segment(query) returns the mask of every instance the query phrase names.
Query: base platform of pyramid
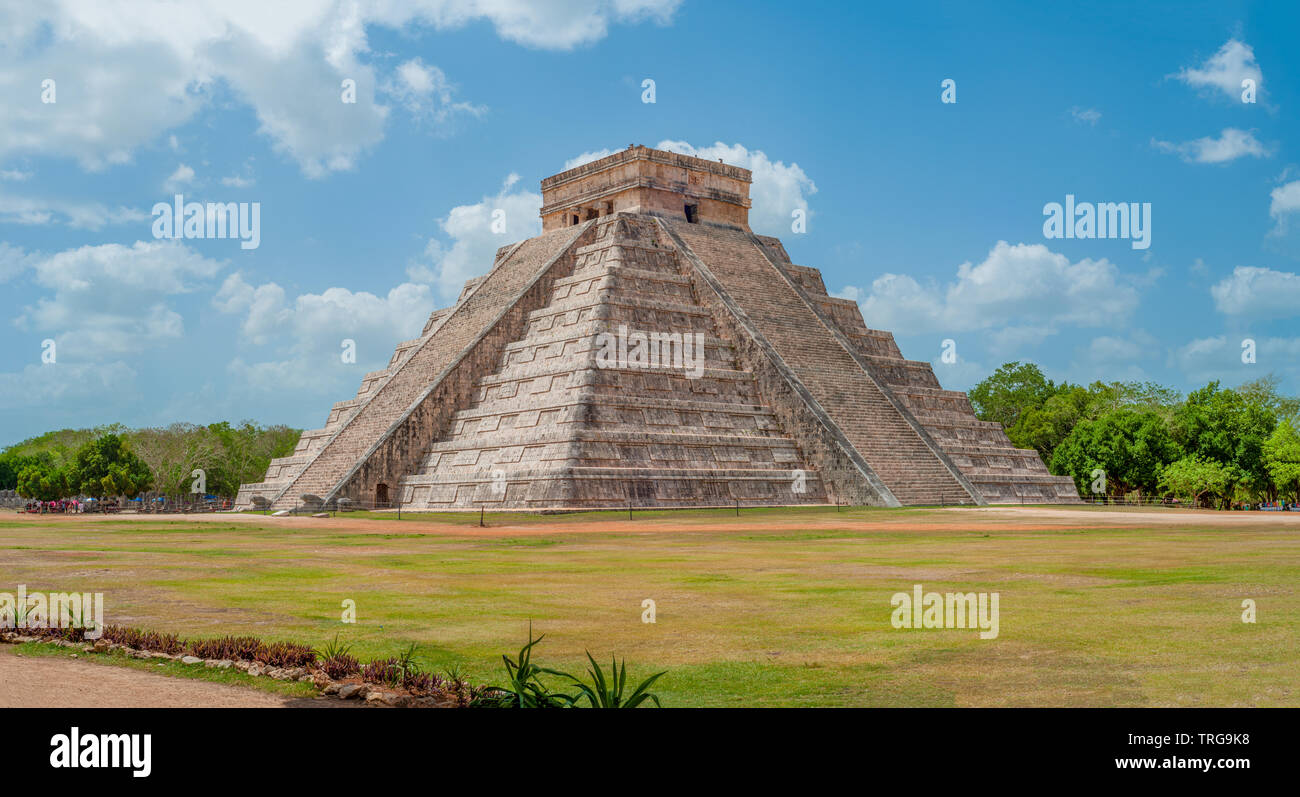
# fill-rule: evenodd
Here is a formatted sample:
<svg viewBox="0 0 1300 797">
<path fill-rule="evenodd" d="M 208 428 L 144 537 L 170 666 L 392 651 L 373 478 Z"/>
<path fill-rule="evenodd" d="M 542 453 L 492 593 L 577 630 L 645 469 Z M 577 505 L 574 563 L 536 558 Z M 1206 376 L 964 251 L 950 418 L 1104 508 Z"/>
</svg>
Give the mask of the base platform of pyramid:
<svg viewBox="0 0 1300 797">
<path fill-rule="evenodd" d="M 505 509 L 553 510 L 821 504 L 906 505 L 1078 502 L 1072 480 L 1050 475 L 1035 451 L 1014 449 L 998 423 L 979 421 L 964 393 L 942 389 L 928 363 L 904 360 L 890 333 L 868 328 L 855 302 L 829 297 L 818 270 L 792 264 L 780 240 L 751 233 L 748 224 L 750 172 L 739 167 L 641 147 L 634 147 L 543 180 L 543 235 L 501 248 L 488 274 L 468 282 L 454 306 L 433 312 L 419 338 L 399 344 L 386 370 L 366 374 L 356 397 L 333 405 L 324 428 L 304 432 L 293 455 L 272 461 L 263 482 L 241 486 L 235 507 L 285 509 L 312 503 L 428 509 Z"/>
</svg>

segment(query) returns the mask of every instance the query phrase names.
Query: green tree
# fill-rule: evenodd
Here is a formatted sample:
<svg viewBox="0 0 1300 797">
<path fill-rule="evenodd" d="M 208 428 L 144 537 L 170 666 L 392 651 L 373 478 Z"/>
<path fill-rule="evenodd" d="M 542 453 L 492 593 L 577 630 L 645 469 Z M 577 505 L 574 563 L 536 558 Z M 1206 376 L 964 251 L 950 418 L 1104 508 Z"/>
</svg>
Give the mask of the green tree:
<svg viewBox="0 0 1300 797">
<path fill-rule="evenodd" d="M 1266 405 L 1233 390 L 1221 389 L 1217 380 L 1188 395 L 1187 399 L 1172 415 L 1171 428 L 1174 438 L 1186 453 L 1233 466 L 1238 480 L 1246 491 L 1258 495 L 1267 494 L 1273 482 L 1263 460 L 1263 446 L 1277 425 L 1276 415 Z"/>
<path fill-rule="evenodd" d="M 1071 476 L 1082 493 L 1090 493 L 1094 470 L 1099 469 L 1105 474 L 1106 494 L 1120 496 L 1134 490 L 1150 493 L 1156 491 L 1161 470 L 1164 465 L 1179 458 L 1181 454 L 1167 427 L 1166 421 L 1155 411 L 1124 408 L 1107 412 L 1098 418 L 1081 420 L 1054 451 L 1050 464 L 1052 473 Z"/>
<path fill-rule="evenodd" d="M 1244 383 L 1234 390 L 1248 402 L 1261 407 L 1279 421 L 1285 420 L 1300 421 L 1300 398 L 1282 395 L 1278 389 L 1281 380 L 1275 375 L 1271 373 L 1263 377 Z"/>
<path fill-rule="evenodd" d="M 1059 388 L 1047 379 L 1036 364 L 1015 362 L 1003 364 L 990 376 L 972 388 L 968 395 L 977 416 L 983 420 L 1000 422 L 1007 431 L 1015 427 L 1026 412 L 1040 408 Z"/>
<path fill-rule="evenodd" d="M 54 501 L 71 495 L 74 491 L 69 488 L 66 472 L 52 463 L 48 457 L 26 465 L 18 475 L 16 487 L 18 494 L 25 498 L 43 501 Z"/>
<path fill-rule="evenodd" d="M 1300 500 L 1300 433 L 1289 419 L 1278 424 L 1263 446 L 1264 465 L 1278 494 L 1296 500 Z"/>
<path fill-rule="evenodd" d="M 109 433 L 90 441 L 79 449 L 73 458 L 68 471 L 68 484 L 74 491 L 98 498 L 113 496 L 134 496 L 151 488 L 153 477 L 147 465 L 131 451 L 121 434 Z"/>
<path fill-rule="evenodd" d="M 1236 479 L 1231 467 L 1213 460 L 1191 455 L 1180 459 L 1167 465 L 1162 469 L 1159 481 L 1159 487 L 1167 493 L 1184 499 L 1188 499 L 1195 505 L 1199 505 L 1202 496 L 1211 495 L 1230 498 L 1229 488 Z"/>
</svg>

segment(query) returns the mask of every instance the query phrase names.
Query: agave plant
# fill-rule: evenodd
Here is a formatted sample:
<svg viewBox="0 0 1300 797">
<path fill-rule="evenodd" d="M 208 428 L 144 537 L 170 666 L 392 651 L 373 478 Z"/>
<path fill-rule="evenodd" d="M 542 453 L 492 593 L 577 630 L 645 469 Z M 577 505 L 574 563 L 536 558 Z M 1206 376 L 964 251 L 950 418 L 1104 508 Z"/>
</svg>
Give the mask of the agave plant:
<svg viewBox="0 0 1300 797">
<path fill-rule="evenodd" d="M 578 699 L 586 699 L 592 708 L 637 708 L 648 700 L 653 701 L 656 707 L 662 707 L 659 698 L 648 690 L 665 672 L 658 673 L 641 682 L 630 694 L 626 694 L 626 669 L 625 662 L 617 662 L 611 655 L 611 673 L 608 679 L 595 659 L 587 652 L 587 657 L 590 663 L 587 673 L 591 680 L 590 684 L 572 675 L 554 670 L 546 670 L 546 672 L 567 678 L 572 681 L 574 686 L 578 691 Z"/>
<path fill-rule="evenodd" d="M 515 660 L 503 653 L 502 657 L 507 677 L 507 684 L 503 686 L 492 686 L 484 690 L 471 701 L 471 705 L 477 707 L 525 708 L 560 708 L 572 706 L 576 700 L 574 696 L 551 691 L 540 679 L 541 674 L 550 672 L 532 663 L 531 657 L 532 649 L 541 642 L 545 635 L 533 639 L 531 623 L 529 629 L 529 642 L 523 646 Z"/>
</svg>

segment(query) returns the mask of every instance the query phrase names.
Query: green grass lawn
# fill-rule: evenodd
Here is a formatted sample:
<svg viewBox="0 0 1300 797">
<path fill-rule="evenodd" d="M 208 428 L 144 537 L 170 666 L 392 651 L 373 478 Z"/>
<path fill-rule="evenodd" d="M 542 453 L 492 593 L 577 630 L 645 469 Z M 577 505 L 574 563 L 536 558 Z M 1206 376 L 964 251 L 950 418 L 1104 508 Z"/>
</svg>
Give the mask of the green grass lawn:
<svg viewBox="0 0 1300 797">
<path fill-rule="evenodd" d="M 272 518 L 59 520 L 0 515 L 0 591 L 102 591 L 108 622 L 199 636 L 249 634 L 321 644 L 338 635 L 364 657 L 392 654 L 415 642 L 419 663 L 434 670 L 455 665 L 477 682 L 497 682 L 501 653 L 519 649 L 530 624 L 547 638 L 534 652 L 542 665 L 581 672 L 588 649 L 604 664 L 612 653 L 628 659 L 630 681 L 667 669 L 655 690 L 669 706 L 1300 705 L 1300 532 L 1263 521 L 1247 527 L 1046 528 L 1006 530 L 1006 519 L 953 511 L 797 509 L 661 513 L 493 516 L 480 532 L 477 515 L 380 515 L 343 530 Z M 894 630 L 890 597 L 919 583 L 928 591 L 1000 593 L 1000 636 L 982 641 L 974 630 Z M 1258 623 L 1241 622 L 1243 598 L 1258 603 Z M 357 624 L 340 622 L 344 599 L 356 601 Z M 642 600 L 656 601 L 657 623 L 642 623 Z"/>
</svg>

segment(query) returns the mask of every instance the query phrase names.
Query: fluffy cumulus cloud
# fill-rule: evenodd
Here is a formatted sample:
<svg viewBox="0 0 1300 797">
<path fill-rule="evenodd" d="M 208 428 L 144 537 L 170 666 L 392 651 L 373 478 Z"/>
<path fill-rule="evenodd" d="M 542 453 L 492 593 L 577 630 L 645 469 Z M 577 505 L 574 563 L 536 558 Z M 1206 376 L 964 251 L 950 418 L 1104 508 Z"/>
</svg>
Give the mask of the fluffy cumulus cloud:
<svg viewBox="0 0 1300 797">
<path fill-rule="evenodd" d="M 1263 77 L 1251 46 L 1236 39 L 1230 39 L 1211 57 L 1198 67 L 1184 68 L 1175 77 L 1192 87 L 1212 93 L 1221 93 L 1236 101 L 1240 100 L 1243 80 L 1254 80 L 1257 89 L 1263 89 Z"/>
<path fill-rule="evenodd" d="M 466 102 L 456 101 L 453 97 L 453 88 L 442 70 L 435 66 L 427 65 L 418 57 L 404 62 L 397 67 L 393 76 L 380 87 L 386 95 L 391 97 L 417 119 L 427 120 L 439 125 L 444 124 L 458 114 L 481 116 L 487 111 L 486 107 Z"/>
<path fill-rule="evenodd" d="M 170 306 L 168 298 L 196 291 L 207 284 L 222 269 L 222 263 L 201 256 L 181 243 L 169 241 L 135 242 L 133 246 L 106 244 L 63 251 L 50 256 L 28 256 L 25 261 L 36 285 L 50 292 L 22 310 L 14 322 L 19 329 L 48 335 L 57 342 L 59 358 L 82 362 L 102 362 L 107 355 L 136 354 L 181 337 L 184 331 L 183 317 Z"/>
<path fill-rule="evenodd" d="M 1286 232 L 1290 218 L 1300 213 L 1300 180 L 1295 180 L 1279 186 L 1270 192 L 1270 215 L 1275 223 L 1273 234 L 1282 234 Z"/>
<path fill-rule="evenodd" d="M 1169 364 L 1181 372 L 1189 383 L 1201 383 L 1217 379 L 1228 385 L 1236 385 L 1264 374 L 1275 373 L 1280 376 L 1300 376 L 1300 337 L 1261 336 L 1257 338 L 1247 334 L 1223 335 L 1195 339 L 1170 351 Z M 1254 342 L 1254 362 L 1246 363 L 1241 359 L 1250 342 Z"/>
<path fill-rule="evenodd" d="M 1300 275 L 1266 268 L 1237 266 L 1231 275 L 1211 287 L 1210 291 L 1218 311 L 1228 315 L 1262 319 L 1271 318 L 1291 317 L 1300 315 Z"/>
<path fill-rule="evenodd" d="M 761 150 L 751 150 L 741 144 L 727 144 L 719 142 L 707 147 L 696 147 L 685 141 L 665 140 L 658 143 L 655 148 L 715 161 L 720 159 L 726 163 L 748 169 L 752 172 L 750 226 L 756 233 L 780 236 L 790 234 L 793 211 L 802 210 L 806 219 L 811 220 L 813 213 L 809 208 L 808 197 L 817 192 L 816 185 L 796 162 L 787 164 L 779 160 L 773 161 Z M 583 153 L 565 162 L 565 169 L 570 169 L 612 154 L 614 150 L 603 149 Z"/>
<path fill-rule="evenodd" d="M 612 23 L 668 22 L 681 0 L 571 0 L 561 3 L 526 0 L 391 0 L 381 3 L 357 3 L 350 0 L 302 0 L 270 3 L 199 0 L 182 3 L 124 0 L 67 0 L 45 3 L 9 3 L 0 8 L 0 158 L 31 153 L 71 156 L 93 171 L 129 161 L 135 150 L 190 120 L 222 91 L 253 108 L 262 134 L 313 178 L 352 167 L 361 154 L 381 140 L 389 113 L 383 86 L 397 103 L 446 114 L 478 107 L 452 101 L 450 87 L 435 67 L 408 61 L 390 73 L 382 58 L 372 58 L 366 35 L 369 27 L 453 29 L 484 20 L 503 38 L 531 47 L 565 50 L 603 38 Z M 354 80 L 356 103 L 343 103 L 343 81 Z"/>
<path fill-rule="evenodd" d="M 194 169 L 182 162 L 163 183 L 164 190 L 171 192 L 181 191 L 187 186 L 193 184 L 196 175 Z"/>
<path fill-rule="evenodd" d="M 247 344 L 270 347 L 260 355 L 272 358 L 250 361 L 241 356 L 232 361 L 227 370 L 237 381 L 235 387 L 270 393 L 284 388 L 317 391 L 338 391 L 350 379 L 355 390 L 365 372 L 385 368 L 397 342 L 418 336 L 434 304 L 429 286 L 407 282 L 395 287 L 384 296 L 334 287 L 317 294 L 307 293 L 289 299 L 285 290 L 274 282 L 253 286 L 239 272 L 228 276 L 213 299 L 214 306 L 223 313 L 241 316 L 240 331 Z M 344 340 L 355 343 L 355 363 L 343 362 Z"/>
<path fill-rule="evenodd" d="M 1153 140 L 1152 145 L 1163 152 L 1179 155 L 1184 161 L 1192 163 L 1217 164 L 1227 163 L 1242 157 L 1253 157 L 1260 158 L 1272 156 L 1272 148 L 1258 141 L 1252 132 L 1233 128 L 1225 128 L 1218 137 L 1205 137 L 1191 141 L 1180 143 Z"/>
<path fill-rule="evenodd" d="M 927 332 L 949 333 L 981 331 L 992 346 L 1002 349 L 1042 339 L 1066 326 L 1100 328 L 1121 324 L 1134 312 L 1139 300 L 1140 280 L 1123 276 L 1115 265 L 1106 259 L 1073 261 L 1041 244 L 1010 244 L 1000 240 L 980 263 L 965 262 L 958 267 L 955 279 L 945 284 L 922 284 L 910 275 L 886 273 L 874 280 L 868 290 L 853 286 L 836 292 L 841 296 L 858 300 L 868 326 L 910 335 Z"/>
<path fill-rule="evenodd" d="M 476 203 L 455 207 L 437 223 L 446 240 L 431 237 L 426 247 L 424 259 L 408 267 L 408 276 L 414 281 L 433 285 L 440 300 L 445 304 L 455 300 L 467 280 L 486 273 L 492 265 L 497 251 L 501 246 L 540 234 L 541 226 L 538 214 L 542 201 L 541 195 L 517 188 L 519 176 L 511 173 L 495 196 L 486 196 Z"/>
</svg>

